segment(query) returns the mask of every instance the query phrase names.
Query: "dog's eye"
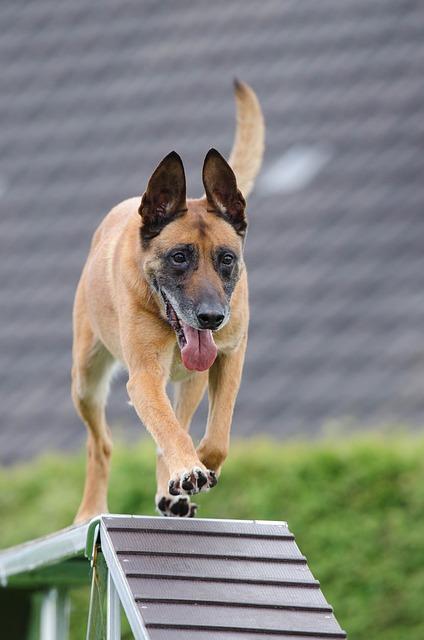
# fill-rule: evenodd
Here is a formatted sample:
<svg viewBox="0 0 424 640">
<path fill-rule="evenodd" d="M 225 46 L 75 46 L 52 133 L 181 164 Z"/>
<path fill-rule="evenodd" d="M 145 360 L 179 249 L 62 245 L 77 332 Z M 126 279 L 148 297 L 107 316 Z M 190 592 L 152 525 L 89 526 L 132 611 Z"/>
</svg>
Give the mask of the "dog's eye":
<svg viewBox="0 0 424 640">
<path fill-rule="evenodd" d="M 184 253 L 182 252 L 175 252 L 172 256 L 173 263 L 182 264 L 186 262 L 186 257 Z"/>
<path fill-rule="evenodd" d="M 224 254 L 224 255 L 221 260 L 221 263 L 226 266 L 230 266 L 232 265 L 234 261 L 234 257 L 230 254 Z"/>
</svg>

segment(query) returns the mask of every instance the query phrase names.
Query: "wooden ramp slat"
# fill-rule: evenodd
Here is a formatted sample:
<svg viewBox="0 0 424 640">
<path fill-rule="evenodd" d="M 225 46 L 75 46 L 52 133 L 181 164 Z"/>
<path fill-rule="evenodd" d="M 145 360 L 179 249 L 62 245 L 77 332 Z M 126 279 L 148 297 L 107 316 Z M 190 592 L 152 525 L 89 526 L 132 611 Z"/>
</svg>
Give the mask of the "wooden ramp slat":
<svg viewBox="0 0 424 640">
<path fill-rule="evenodd" d="M 312 640 L 328 640 L 328 636 L 324 636 L 317 634 L 312 636 L 299 634 L 294 635 L 285 633 L 253 632 L 244 630 L 240 631 L 234 631 L 218 630 L 210 631 L 202 629 L 185 629 L 183 632 L 181 629 L 157 628 L 149 627 L 149 637 L 153 640 L 249 640 Z"/>
<path fill-rule="evenodd" d="M 212 542 L 210 537 L 199 534 L 199 536 L 187 535 L 183 532 L 166 532 L 158 531 L 150 536 L 144 536 L 140 547 L 140 533 L 135 530 L 125 531 L 114 531 L 112 535 L 116 551 L 123 553 L 159 553 L 163 555 L 175 554 L 174 549 L 178 548 L 178 554 L 209 556 L 215 555 L 224 557 L 253 558 L 269 558 L 279 560 L 293 560 L 301 562 L 306 560 L 292 540 L 277 537 L 264 540 L 253 535 L 242 537 L 227 536 L 223 534 L 214 536 Z"/>
<path fill-rule="evenodd" d="M 294 540 L 294 536 L 289 530 L 286 522 L 277 523 L 258 521 L 223 520 L 213 519 L 195 519 L 164 518 L 160 529 L 161 533 L 170 532 L 184 532 L 188 535 L 216 537 L 224 535 L 228 536 L 243 537 L 250 536 L 272 538 L 276 537 Z M 118 519 L 113 515 L 104 517 L 105 524 L 110 532 L 117 531 L 121 532 L 126 530 L 147 531 L 158 531 L 157 517 L 132 516 L 127 517 L 123 516 Z M 143 521 L 139 522 L 141 517 Z"/>
<path fill-rule="evenodd" d="M 305 610 L 299 611 L 247 606 L 224 606 L 213 603 L 182 604 L 178 603 L 159 603 L 139 602 L 138 607 L 147 627 L 156 626 L 185 629 L 191 628 L 217 630 L 225 629 L 234 630 L 266 631 L 279 632 L 291 632 L 307 634 L 316 633 L 318 629 L 323 637 L 344 638 L 333 615 L 328 613 Z"/>
<path fill-rule="evenodd" d="M 136 600 L 161 598 L 171 600 L 175 599 L 191 601 L 194 597 L 198 602 L 209 602 L 214 601 L 247 604 L 259 604 L 273 606 L 305 607 L 331 610 L 318 585 L 309 586 L 288 586 L 239 582 L 227 582 L 217 583 L 212 581 L 192 579 L 188 580 L 183 580 L 178 577 L 168 578 L 156 577 L 145 578 L 141 577 L 127 579 Z"/>
<path fill-rule="evenodd" d="M 165 576 L 174 575 L 189 578 L 209 578 L 217 580 L 233 580 L 253 582 L 262 581 L 272 583 L 298 583 L 315 584 L 314 578 L 306 564 L 290 563 L 265 562 L 261 559 L 242 559 L 207 557 L 193 557 L 179 556 L 177 547 L 174 556 L 118 554 L 119 559 L 127 576 L 135 576 L 139 575 L 150 576 L 160 575 Z"/>
</svg>

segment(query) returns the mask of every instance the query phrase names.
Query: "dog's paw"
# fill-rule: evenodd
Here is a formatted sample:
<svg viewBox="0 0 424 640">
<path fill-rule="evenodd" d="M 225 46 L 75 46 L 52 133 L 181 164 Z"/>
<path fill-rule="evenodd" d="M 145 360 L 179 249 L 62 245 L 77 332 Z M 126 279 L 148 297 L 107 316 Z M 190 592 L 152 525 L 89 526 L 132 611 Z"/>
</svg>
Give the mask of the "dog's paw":
<svg viewBox="0 0 424 640">
<path fill-rule="evenodd" d="M 174 496 L 183 495 L 192 495 L 203 491 L 207 491 L 217 484 L 217 477 L 214 471 L 206 469 L 204 471 L 199 467 L 195 467 L 189 471 L 185 471 L 174 475 L 169 482 L 169 493 Z"/>
<path fill-rule="evenodd" d="M 160 515 L 170 517 L 195 517 L 197 509 L 197 504 L 191 503 L 189 496 L 163 496 L 156 500 L 156 509 Z"/>
</svg>

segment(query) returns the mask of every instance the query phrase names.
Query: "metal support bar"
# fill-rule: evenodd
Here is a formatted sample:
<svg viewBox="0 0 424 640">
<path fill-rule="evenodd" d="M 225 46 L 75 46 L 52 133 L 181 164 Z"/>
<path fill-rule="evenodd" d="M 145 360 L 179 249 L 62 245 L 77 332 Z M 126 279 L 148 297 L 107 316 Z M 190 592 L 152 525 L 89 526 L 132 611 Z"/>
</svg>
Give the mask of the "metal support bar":
<svg viewBox="0 0 424 640">
<path fill-rule="evenodd" d="M 86 640 L 106 640 L 106 606 L 107 584 L 107 567 L 102 554 L 98 549 L 93 556 L 92 579 L 88 619 Z"/>
<path fill-rule="evenodd" d="M 69 621 L 70 605 L 68 595 L 65 590 L 51 589 L 43 594 L 40 612 L 40 629 L 39 636 L 41 640 L 67 640 L 69 632 Z"/>
<path fill-rule="evenodd" d="M 120 599 L 112 578 L 110 570 L 108 571 L 107 588 L 107 640 L 121 640 L 121 618 Z"/>
<path fill-rule="evenodd" d="M 117 591 L 121 603 L 135 640 L 149 640 L 150 637 L 139 612 L 123 570 L 118 558 L 117 559 L 108 531 L 102 521 L 100 529 L 101 553 L 113 581 L 114 587 Z M 91 636 L 86 639 L 91 640 Z"/>
</svg>

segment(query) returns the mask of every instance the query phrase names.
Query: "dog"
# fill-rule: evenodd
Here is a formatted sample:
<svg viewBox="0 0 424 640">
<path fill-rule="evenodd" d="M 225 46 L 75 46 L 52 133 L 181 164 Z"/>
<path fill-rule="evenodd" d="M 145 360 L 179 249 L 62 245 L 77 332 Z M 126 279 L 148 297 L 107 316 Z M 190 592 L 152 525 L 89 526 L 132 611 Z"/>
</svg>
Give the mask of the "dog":
<svg viewBox="0 0 424 640">
<path fill-rule="evenodd" d="M 174 150 L 164 158 L 150 177 L 144 195 L 123 201 L 111 210 L 94 233 L 89 253 L 76 292 L 73 315 L 73 336 L 72 398 L 77 412 L 88 429 L 86 478 L 82 501 L 75 519 L 78 524 L 108 511 L 107 497 L 112 438 L 104 415 L 111 377 L 117 364 L 122 363 L 128 371 L 127 391 L 132 405 L 157 444 L 157 480 L 156 507 L 161 516 L 194 517 L 197 506 L 190 501 L 190 496 L 215 486 L 228 451 L 232 416 L 241 377 L 247 340 L 249 315 L 247 277 L 243 254 L 247 225 L 245 205 L 262 161 L 265 129 L 261 108 L 255 93 L 247 84 L 235 81 L 235 92 L 237 119 L 236 133 L 229 163 L 214 149 L 209 150 L 203 164 L 204 197 L 187 200 L 185 174 L 181 158 Z M 190 422 L 207 388 L 209 393 L 209 411 L 206 431 L 197 449 L 188 433 Z M 169 379 L 175 383 L 173 407 L 167 395 L 166 386 Z"/>
</svg>

